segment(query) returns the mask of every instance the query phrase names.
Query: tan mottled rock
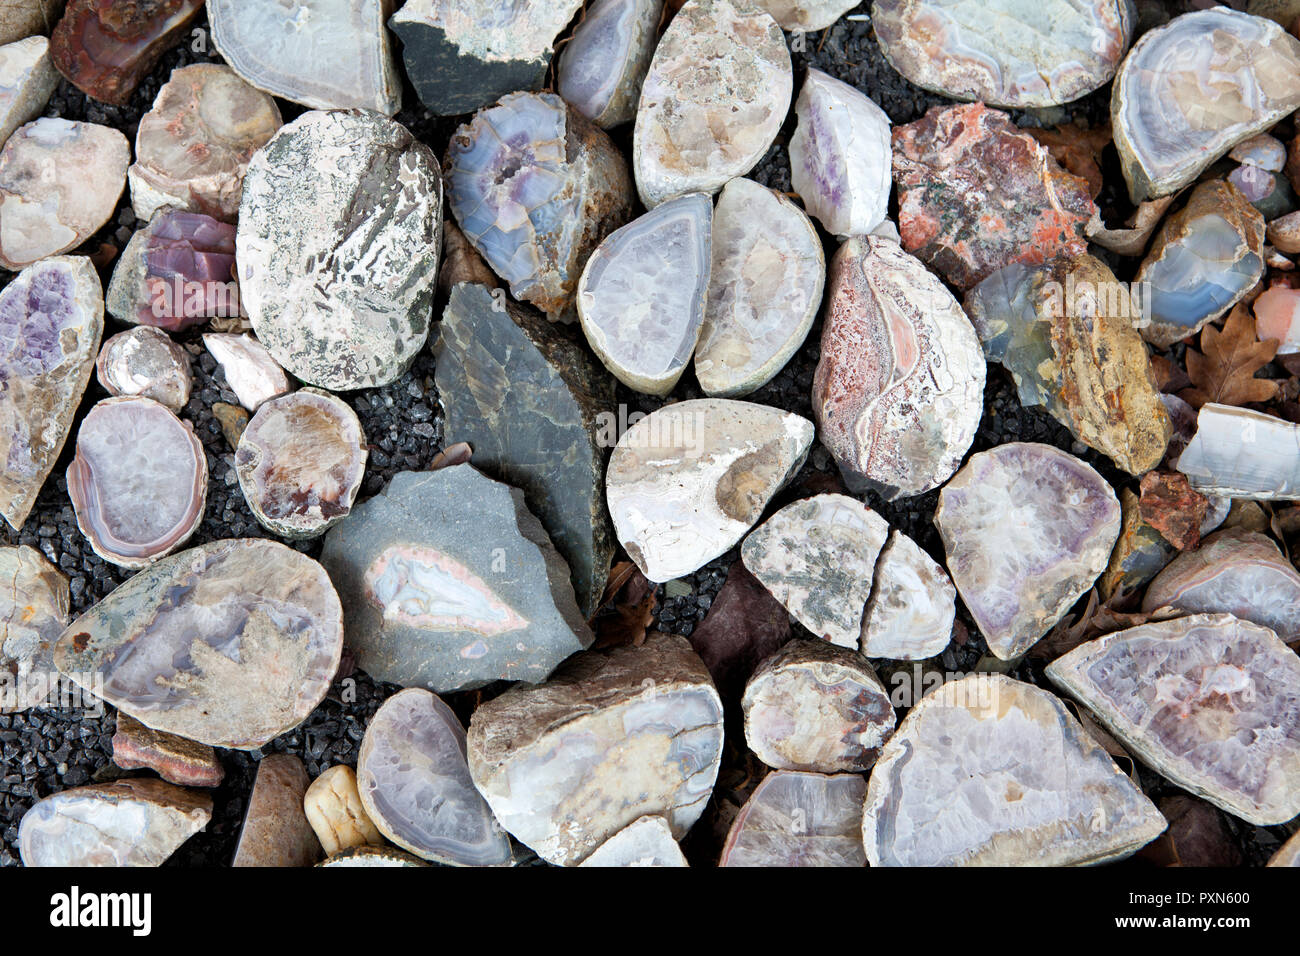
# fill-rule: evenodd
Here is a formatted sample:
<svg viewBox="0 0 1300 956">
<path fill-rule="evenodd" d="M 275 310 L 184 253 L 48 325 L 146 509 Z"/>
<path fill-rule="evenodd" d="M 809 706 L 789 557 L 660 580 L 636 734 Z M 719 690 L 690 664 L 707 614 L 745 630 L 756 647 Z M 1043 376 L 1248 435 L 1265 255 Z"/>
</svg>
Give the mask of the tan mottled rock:
<svg viewBox="0 0 1300 956">
<path fill-rule="evenodd" d="M 262 759 L 258 767 L 233 863 L 233 867 L 302 867 L 314 865 L 321 857 L 321 846 L 304 812 L 303 802 L 309 779 L 304 765 L 298 757 L 287 754 L 273 754 Z"/>
<path fill-rule="evenodd" d="M 344 850 L 366 845 L 384 846 L 384 838 L 366 813 L 358 790 L 355 770 L 348 765 L 337 765 L 326 770 L 311 783 L 304 796 L 304 812 L 327 856 L 332 857 Z"/>
</svg>

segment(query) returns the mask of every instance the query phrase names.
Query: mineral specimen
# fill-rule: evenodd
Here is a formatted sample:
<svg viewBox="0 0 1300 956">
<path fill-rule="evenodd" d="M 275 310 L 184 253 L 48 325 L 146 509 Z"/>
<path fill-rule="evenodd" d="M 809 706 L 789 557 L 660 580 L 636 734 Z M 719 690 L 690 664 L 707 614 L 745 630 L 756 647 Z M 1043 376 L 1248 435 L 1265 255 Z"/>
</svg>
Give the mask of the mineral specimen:
<svg viewBox="0 0 1300 956">
<path fill-rule="evenodd" d="M 1208 518 L 1210 499 L 1192 489 L 1188 480 L 1184 475 L 1174 472 L 1152 471 L 1142 475 L 1140 483 L 1140 510 L 1142 519 L 1160 532 L 1162 536 L 1180 551 L 1196 548 L 1200 542 L 1201 528 Z"/>
<path fill-rule="evenodd" d="M 868 234 L 886 219 L 891 188 L 891 142 L 889 118 L 872 100 L 851 86 L 811 67 L 795 105 L 799 123 L 789 143 L 792 188 L 800 195 L 809 214 L 817 218 L 828 231 L 842 237 Z"/>
<path fill-rule="evenodd" d="M 1216 533 L 1205 540 L 1198 549 L 1181 554 L 1153 579 L 1143 599 L 1143 610 L 1171 606 L 1187 613 L 1229 613 L 1238 618 L 1270 628 L 1288 643 L 1300 642 L 1300 575 L 1271 539 L 1260 533 L 1231 527 Z"/>
<path fill-rule="evenodd" d="M 125 770 L 151 768 L 168 782 L 182 786 L 217 787 L 224 778 L 224 770 L 212 747 L 149 728 L 125 713 L 119 713 L 111 746 L 113 764 Z"/>
<path fill-rule="evenodd" d="M 1097 586 L 1102 600 L 1120 602 L 1137 592 L 1174 558 L 1178 551 L 1155 529 L 1141 518 L 1139 496 L 1127 487 L 1120 490 L 1121 516 L 1120 532 L 1104 573 L 1099 578 Z"/>
<path fill-rule="evenodd" d="M 426 343 L 440 250 L 441 182 L 433 153 L 402 126 L 375 113 L 311 111 L 284 127 L 251 160 L 245 180 L 236 243 L 241 295 L 258 337 L 283 367 L 305 381 L 333 391 L 385 385 L 399 377 Z"/>
<path fill-rule="evenodd" d="M 1229 154 L 1229 158 L 1237 162 L 1274 172 L 1280 172 L 1284 169 L 1287 157 L 1286 146 L 1282 141 L 1271 135 L 1262 133 L 1245 140 L 1233 147 Z"/>
<path fill-rule="evenodd" d="M 37 34 L 49 34 L 62 14 L 65 0 L 0 0 L 0 42 L 5 44 Z"/>
<path fill-rule="evenodd" d="M 662 816 L 645 816 L 630 824 L 603 843 L 579 865 L 583 867 L 688 867 L 687 863 L 674 837 L 667 821 Z"/>
<path fill-rule="evenodd" d="M 1064 171 L 1041 144 L 1016 128 L 1006 114 L 978 104 L 931 108 L 921 120 L 893 130 L 893 175 L 899 190 L 899 227 L 904 246 L 962 290 L 968 289 L 996 270 L 1014 262 L 1038 265 L 1060 254 L 1077 255 L 1087 252 L 1083 227 L 1098 213 L 1085 180 Z"/>
<path fill-rule="evenodd" d="M 830 263 L 821 354 L 813 382 L 812 403 L 820 440 L 834 456 L 851 490 L 872 490 L 890 499 L 923 493 L 942 483 L 954 472 L 970 446 L 982 414 L 986 367 L 977 335 L 956 300 L 933 274 L 889 239 L 869 237 L 846 240 Z"/>
<path fill-rule="evenodd" d="M 606 235 L 629 220 L 633 196 L 631 180 L 623 156 L 606 134 L 552 93 L 506 95 L 497 105 L 482 111 L 452 136 L 445 166 L 448 206 L 466 237 L 493 270 L 507 282 L 513 295 L 540 308 L 552 321 L 575 318 L 574 297 L 584 264 Z"/>
<path fill-rule="evenodd" d="M 1184 789 L 1259 827 L 1285 822 L 1300 812 L 1300 659 L 1271 630 L 1224 615 L 1195 615 L 1131 628 L 1086 643 L 1048 665 L 1047 677 L 1084 703 L 1133 755 Z"/>
<path fill-rule="evenodd" d="M 0 155 L 0 266 L 15 271 L 39 260 L 71 250 L 93 235 L 112 216 L 125 184 L 126 171 L 130 161 L 130 145 L 119 131 L 95 124 L 45 117 L 24 125 L 8 138 Z"/>
<path fill-rule="evenodd" d="M 765 776 L 733 822 L 718 864 L 723 867 L 862 867 L 867 864 L 862 839 L 862 816 L 866 785 L 862 777 L 851 773 L 829 776 L 813 773 L 779 771 Z"/>
<path fill-rule="evenodd" d="M 733 547 L 758 519 L 773 495 L 799 471 L 813 441 L 813 425 L 804 418 L 765 406 L 723 399 L 700 399 L 665 406 L 635 424 L 622 435 L 612 453 L 606 475 L 607 500 L 617 536 L 631 558 L 651 581 L 664 582 L 691 573 Z"/>
<path fill-rule="evenodd" d="M 1300 212 L 1293 212 L 1275 219 L 1266 223 L 1266 237 L 1268 242 L 1279 252 L 1289 255 L 1300 253 Z"/>
<path fill-rule="evenodd" d="M 711 238 L 712 258 L 704 321 L 695 354 L 695 373 L 703 391 L 710 396 L 741 397 L 766 384 L 781 370 L 806 339 L 821 302 L 825 279 L 825 261 L 821 240 L 806 214 L 780 193 L 743 178 L 733 179 L 724 187 L 714 211 Z"/>
<path fill-rule="evenodd" d="M 868 782 L 862 829 L 866 852 L 871 866 L 1002 865 L 1038 866 L 1092 864 L 1127 856 L 1162 833 L 1167 823 L 1154 806 L 1053 694 L 998 674 L 975 674 L 944 684 L 918 701 L 888 743 Z"/>
<path fill-rule="evenodd" d="M 828 28 L 842 15 L 857 5 L 853 0 L 755 0 L 755 5 L 769 13 L 777 22 L 782 29 L 793 32 L 816 32 Z"/>
<path fill-rule="evenodd" d="M 956 591 L 946 572 L 909 537 L 894 530 L 876 562 L 870 599 L 862 619 L 860 650 L 863 656 L 896 660 L 921 660 L 935 656 L 946 648 L 951 638 L 955 617 Z"/>
<path fill-rule="evenodd" d="M 443 437 L 447 443 L 466 442 L 472 447 L 475 468 L 522 491 L 529 509 L 540 521 L 569 567 L 578 607 L 585 617 L 595 612 L 605 587 L 615 545 L 604 496 L 606 424 L 615 414 L 614 382 L 588 352 L 535 312 L 505 300 L 503 309 L 488 289 L 478 284 L 459 284 L 451 290 L 436 349 L 436 385 L 444 413 Z"/>
<path fill-rule="evenodd" d="M 767 765 L 779 770 L 860 773 L 871 769 L 880 753 L 880 749 L 895 727 L 895 716 L 888 694 L 873 670 L 857 651 L 834 646 L 823 641 L 792 641 L 765 662 L 752 675 L 743 698 L 745 738 L 750 749 Z"/>
<path fill-rule="evenodd" d="M 136 138 L 136 160 L 127 172 L 136 218 L 149 221 L 160 207 L 169 206 L 192 212 L 201 212 L 231 223 L 238 215 L 244 176 L 253 153 L 265 145 L 283 123 L 275 99 L 244 82 L 234 71 L 221 64 L 200 63 L 175 70 L 160 90 L 151 110 L 141 118 Z"/>
<path fill-rule="evenodd" d="M 814 634 L 842 647 L 858 649 L 864 610 L 871 593 L 874 567 L 890 533 L 886 521 L 858 500 L 840 494 L 825 494 L 788 504 L 750 534 L 741 549 L 745 565 L 802 625 Z"/>
<path fill-rule="evenodd" d="M 384 838 L 368 815 L 359 792 L 356 773 L 352 767 L 343 764 L 331 767 L 319 775 L 307 789 L 304 798 L 304 812 L 327 856 L 332 857 L 345 850 L 361 846 L 385 846 Z"/>
<path fill-rule="evenodd" d="M 59 75 L 50 62 L 49 53 L 49 41 L 43 37 L 32 37 L 0 46 L 0 144 L 6 142 L 14 131 L 37 116 L 45 107 L 59 80 Z"/>
<path fill-rule="evenodd" d="M 1136 275 L 1136 283 L 1145 287 L 1150 298 L 1151 323 L 1141 327 L 1142 336 L 1158 348 L 1165 348 L 1201 329 L 1208 322 L 1221 317 L 1257 283 L 1263 271 L 1262 248 L 1265 236 L 1264 219 L 1235 187 L 1222 181 L 1209 181 L 1195 188 L 1185 208 L 1165 219 Z"/>
<path fill-rule="evenodd" d="M 1267 220 L 1272 220 L 1296 209 L 1297 198 L 1292 188 L 1283 176 L 1252 165 L 1242 165 L 1231 171 L 1227 177 L 1227 182 L 1236 187 L 1250 204 Z"/>
<path fill-rule="evenodd" d="M 0 590 L 0 714 L 42 706 L 59 680 L 52 659 L 52 646 L 67 625 L 69 610 L 69 585 L 67 579 L 36 549 L 23 545 L 16 546 L 0 545 L 0 581 L 6 582 Z"/>
<path fill-rule="evenodd" d="M 249 334 L 207 333 L 203 335 L 203 344 L 218 362 L 229 386 L 243 406 L 254 413 L 267 401 L 290 392 L 292 387 L 287 375 L 263 345 Z"/>
<path fill-rule="evenodd" d="M 658 38 L 658 26 L 663 12 L 664 0 L 594 0 L 561 54 L 557 69 L 557 90 L 568 103 L 599 126 L 608 129 L 635 118 L 642 83 Z"/>
<path fill-rule="evenodd" d="M 1018 108 L 1050 106 L 1070 102 L 1104 85 L 1113 77 L 1128 47 L 1137 19 L 1131 0 L 874 0 L 871 23 L 889 64 L 914 84 L 956 99 L 981 101 L 991 105 Z"/>
<path fill-rule="evenodd" d="M 272 532 L 288 538 L 299 539 L 317 537 L 349 514 L 364 475 L 368 447 L 359 419 L 348 404 L 328 392 L 307 388 L 263 402 L 242 434 L 235 456 L 235 467 L 243 493 L 257 521 Z"/>
<path fill-rule="evenodd" d="M 1044 408 L 1083 443 L 1110 456 L 1119 467 L 1137 476 L 1157 466 L 1165 455 L 1172 427 L 1158 390 L 1142 337 L 1135 326 L 1143 314 L 1128 290 L 1103 263 L 1087 254 L 1073 258 L 1060 257 L 1042 266 L 1010 265 L 989 276 L 968 293 L 964 305 L 990 360 L 1000 362 L 1013 376 L 1022 406 Z"/>
<path fill-rule="evenodd" d="M 361 108 L 392 116 L 401 107 L 401 79 L 392 57 L 384 21 L 394 5 L 390 0 L 362 2 L 355 0 L 315 0 L 289 4 L 282 0 L 207 0 L 207 10 L 213 41 L 226 62 L 254 87 L 314 109 Z"/>
<path fill-rule="evenodd" d="M 379 829 L 396 844 L 422 858 L 450 865 L 486 866 L 507 864 L 513 859 L 509 839 L 498 826 L 488 805 L 475 789 L 466 760 L 465 730 L 451 710 L 435 694 L 413 687 L 389 698 L 374 715 L 365 733 L 358 760 L 357 783 L 364 808 Z"/>
<path fill-rule="evenodd" d="M 391 867 L 395 868 L 416 867 L 426 867 L 430 865 L 409 854 L 388 846 L 379 847 L 366 846 L 352 848 L 331 856 L 316 866 L 321 867 Z"/>
<path fill-rule="evenodd" d="M 19 826 L 18 842 L 23 864 L 30 867 L 89 867 L 160 866 L 190 837 L 206 827 L 212 816 L 213 798 L 152 779 L 124 779 L 109 783 L 70 789 L 45 798 L 28 810 Z"/>
<path fill-rule="evenodd" d="M 320 859 L 322 849 L 304 813 L 303 804 L 309 778 L 301 760 L 291 754 L 271 754 L 259 762 L 232 866 L 237 867 L 309 867 Z"/>
<path fill-rule="evenodd" d="M 207 495 L 208 468 L 204 449 L 189 424 L 152 399 L 135 395 L 102 400 L 82 419 L 76 439 L 76 453 L 67 471 L 67 487 L 80 530 L 100 557 L 123 568 L 142 568 L 175 550 L 192 535 L 202 521 Z"/>
<path fill-rule="evenodd" d="M 659 396 L 666 395 L 675 386 L 690 361 L 702 328 L 711 269 L 712 200 L 702 193 L 690 193 L 664 203 L 606 237 L 587 262 L 578 285 L 577 309 L 588 344 L 613 375 L 633 390 Z"/>
<path fill-rule="evenodd" d="M 388 23 L 403 44 L 403 56 L 407 74 L 426 108 L 438 115 L 454 115 L 473 111 L 511 92 L 540 88 L 546 75 L 554 42 L 581 6 L 579 0 L 408 0 Z"/>
<path fill-rule="evenodd" d="M 1204 494 L 1257 499 L 1300 499 L 1300 426 L 1261 412 L 1208 402 L 1199 411 L 1195 436 L 1178 458 L 1177 469 L 1188 477 L 1193 487 Z"/>
<path fill-rule="evenodd" d="M 1040 639 L 1092 585 L 1107 563 L 1120 531 L 1120 506 L 1109 484 L 1087 464 L 1051 446 L 1035 443 L 1009 443 L 972 456 L 966 465 L 940 493 L 934 519 L 944 543 L 951 577 L 994 655 L 1003 660 L 1013 660 Z"/>
<path fill-rule="evenodd" d="M 541 681 L 565 658 L 591 644 L 593 637 L 575 602 L 568 569 L 518 491 L 483 476 L 466 463 L 430 472 L 398 472 L 383 493 L 363 502 L 327 535 L 321 559 L 337 586 L 344 605 L 348 644 L 356 652 L 358 665 L 375 678 L 410 687 L 423 686 L 440 693 L 478 687 L 497 679 Z"/>
<path fill-rule="evenodd" d="M 1111 109 L 1114 140 L 1133 202 L 1171 194 L 1186 185 L 1238 143 L 1266 129 L 1300 106 L 1300 43 L 1274 22 L 1219 6 L 1184 14 L 1144 34 L 1132 47 L 1113 84 Z"/>
<path fill-rule="evenodd" d="M 689 0 L 673 18 L 658 45 L 642 87 L 634 131 L 633 163 L 638 192 L 647 208 L 688 192 L 714 192 L 733 177 L 745 175 L 762 157 L 775 138 L 789 108 L 793 85 L 791 60 L 781 30 L 770 16 L 744 3 L 737 7 L 728 0 Z"/>
<path fill-rule="evenodd" d="M 1300 352 L 1300 291 L 1282 286 L 1275 286 L 1260 294 L 1251 305 L 1256 317 L 1256 332 L 1260 340 L 1275 339 L 1279 342 L 1277 354 L 1286 355 Z"/>
<path fill-rule="evenodd" d="M 60 454 L 77 409 L 93 371 L 103 329 L 103 292 L 92 261 L 81 257 L 57 257 L 44 260 L 24 270 L 0 291 L 0 463 L 0 513 L 14 529 L 21 529 L 44 482 Z"/>
<path fill-rule="evenodd" d="M 564 865 L 578 863 L 624 827 L 645 815 L 662 815 L 678 840 L 703 812 L 718 772 L 723 740 L 721 702 L 705 668 L 683 637 L 655 633 L 639 647 L 625 646 L 573 656 L 545 683 L 535 687 L 518 686 L 479 706 L 472 716 L 468 738 L 468 760 L 472 780 L 506 830 L 549 862 Z"/>
<path fill-rule="evenodd" d="M 281 544 L 261 539 L 215 541 L 164 559 L 134 576 L 70 625 L 55 645 L 54 660 L 60 671 L 122 711 L 153 728 L 214 746 L 252 750 L 302 722 L 323 699 L 338 669 L 343 639 L 342 608 L 322 566 Z"/>
<path fill-rule="evenodd" d="M 107 292 L 107 310 L 122 322 L 161 328 L 178 333 L 215 317 L 239 317 L 243 310 L 235 280 L 235 228 L 205 215 L 164 208 L 142 229 L 133 234 L 115 268 Z"/>
<path fill-rule="evenodd" d="M 140 396 L 155 400 L 177 414 L 189 402 L 192 383 L 188 353 L 165 333 L 156 328 L 142 326 L 116 334 L 105 342 L 96 362 L 97 379 L 111 396 Z"/>
<path fill-rule="evenodd" d="M 54 65 L 72 84 L 92 98 L 118 106 L 126 105 L 138 85 L 165 51 L 175 44 L 204 8 L 203 0 L 150 0 L 122 3 L 115 0 L 68 0 L 66 12 L 51 34 L 50 52 Z"/>
</svg>

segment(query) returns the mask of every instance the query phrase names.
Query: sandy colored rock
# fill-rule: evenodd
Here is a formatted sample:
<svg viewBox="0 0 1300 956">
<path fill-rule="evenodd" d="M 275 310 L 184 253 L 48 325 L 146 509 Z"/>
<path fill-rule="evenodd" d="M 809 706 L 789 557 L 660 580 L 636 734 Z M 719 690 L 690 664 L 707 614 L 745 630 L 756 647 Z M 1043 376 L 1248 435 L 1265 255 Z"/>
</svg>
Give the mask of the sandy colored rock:
<svg viewBox="0 0 1300 956">
<path fill-rule="evenodd" d="M 288 754 L 272 754 L 259 762 L 232 867 L 304 867 L 314 865 L 321 857 L 321 846 L 303 810 L 303 801 L 309 778 L 301 759 Z"/>
<path fill-rule="evenodd" d="M 363 846 L 384 847 L 384 838 L 367 814 L 359 793 L 355 771 L 348 765 L 337 765 L 326 770 L 311 783 L 304 794 L 304 812 L 326 855 L 331 858 L 345 850 Z"/>
</svg>

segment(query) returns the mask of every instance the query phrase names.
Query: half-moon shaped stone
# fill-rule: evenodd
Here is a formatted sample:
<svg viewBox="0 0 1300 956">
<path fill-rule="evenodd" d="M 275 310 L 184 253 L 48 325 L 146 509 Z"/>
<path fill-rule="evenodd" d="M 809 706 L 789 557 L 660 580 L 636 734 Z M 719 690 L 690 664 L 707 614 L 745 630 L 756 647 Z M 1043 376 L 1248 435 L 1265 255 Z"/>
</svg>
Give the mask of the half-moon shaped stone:
<svg viewBox="0 0 1300 956">
<path fill-rule="evenodd" d="M 860 774 L 825 775 L 807 772 L 775 771 L 763 779 L 735 818 L 718 862 L 720 867 L 864 867 L 866 862 L 861 835 L 862 814 L 866 785 Z"/>
</svg>

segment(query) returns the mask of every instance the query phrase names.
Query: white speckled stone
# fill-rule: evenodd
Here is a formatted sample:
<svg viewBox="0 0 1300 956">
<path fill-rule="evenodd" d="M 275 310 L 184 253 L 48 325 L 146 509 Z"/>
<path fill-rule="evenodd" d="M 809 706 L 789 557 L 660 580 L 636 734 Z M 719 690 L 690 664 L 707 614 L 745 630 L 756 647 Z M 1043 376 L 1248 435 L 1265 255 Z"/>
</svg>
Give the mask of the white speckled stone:
<svg viewBox="0 0 1300 956">
<path fill-rule="evenodd" d="M 31 120 L 44 109 L 60 78 L 49 57 L 49 40 L 42 36 L 34 36 L 0 46 L 0 146 L 4 143 L 17 128 Z"/>
<path fill-rule="evenodd" d="M 876 565 L 871 597 L 862 620 L 860 651 L 865 657 L 898 660 L 922 660 L 940 654 L 949 644 L 955 618 L 956 589 L 945 571 L 909 537 L 894 530 Z"/>
</svg>

